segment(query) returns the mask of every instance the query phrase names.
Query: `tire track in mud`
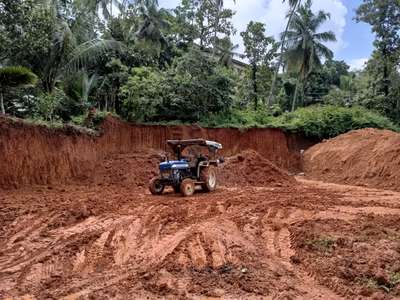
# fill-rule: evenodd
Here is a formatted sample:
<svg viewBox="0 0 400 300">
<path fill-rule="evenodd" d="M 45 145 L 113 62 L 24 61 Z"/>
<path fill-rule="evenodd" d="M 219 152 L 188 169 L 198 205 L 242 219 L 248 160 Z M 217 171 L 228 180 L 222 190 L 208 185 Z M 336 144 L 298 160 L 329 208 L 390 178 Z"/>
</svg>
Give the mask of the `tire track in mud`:
<svg viewBox="0 0 400 300">
<path fill-rule="evenodd" d="M 178 293 L 175 295 L 202 295 L 206 285 L 226 292 L 227 299 L 238 297 L 249 298 L 259 293 L 267 298 L 312 298 L 340 299 L 334 292 L 320 285 L 317 276 L 296 262 L 296 250 L 292 244 L 293 238 L 292 227 L 303 221 L 338 220 L 351 221 L 370 213 L 399 213 L 395 208 L 376 209 L 353 201 L 353 205 L 348 207 L 344 205 L 343 199 L 351 194 L 352 189 L 344 195 L 341 190 L 334 194 L 331 190 L 325 195 L 319 184 L 309 183 L 309 187 L 291 190 L 268 188 L 222 188 L 214 194 L 198 194 L 188 200 L 169 193 L 163 197 L 151 197 L 146 193 L 138 193 L 137 202 L 129 202 L 118 208 L 113 207 L 111 212 L 101 212 L 73 222 L 58 222 L 62 215 L 59 208 L 40 214 L 26 215 L 15 221 L 16 225 L 7 227 L 8 237 L 0 248 L 0 292 L 15 293 L 15 284 L 26 291 L 35 291 L 39 300 L 45 291 L 56 297 L 87 297 L 91 295 L 101 295 L 111 289 L 118 295 L 123 294 L 125 286 L 130 286 L 127 291 L 162 299 L 163 293 Z M 72 278 L 63 286 L 65 278 Z M 18 251 L 20 247 L 31 250 Z M 363 197 L 358 190 L 357 197 Z"/>
<path fill-rule="evenodd" d="M 307 299 L 338 299 L 342 298 L 333 292 L 317 283 L 317 281 L 305 271 L 302 270 L 293 264 L 293 260 L 296 252 L 292 246 L 292 236 L 289 227 L 297 222 L 304 220 L 307 214 L 310 219 L 318 218 L 318 213 L 312 216 L 312 212 L 305 211 L 294 208 L 271 208 L 262 220 L 263 226 L 263 235 L 265 239 L 267 254 L 273 262 L 278 268 L 282 268 L 294 274 L 296 281 L 296 289 Z M 298 295 L 291 295 L 298 298 Z"/>
</svg>

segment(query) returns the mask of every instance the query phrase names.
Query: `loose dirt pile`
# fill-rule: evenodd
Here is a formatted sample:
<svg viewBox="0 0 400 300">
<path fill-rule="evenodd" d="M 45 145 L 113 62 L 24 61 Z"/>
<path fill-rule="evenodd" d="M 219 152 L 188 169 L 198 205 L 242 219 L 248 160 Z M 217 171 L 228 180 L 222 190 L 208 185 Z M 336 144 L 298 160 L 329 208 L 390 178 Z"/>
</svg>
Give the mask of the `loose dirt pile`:
<svg viewBox="0 0 400 300">
<path fill-rule="evenodd" d="M 304 168 L 307 176 L 313 179 L 330 182 L 351 184 L 356 185 L 364 185 L 374 187 L 396 190 L 400 191 L 400 134 L 391 131 L 372 129 L 363 129 L 348 133 L 322 143 L 315 146 L 306 151 L 304 158 Z"/>
<path fill-rule="evenodd" d="M 93 177 L 90 181 L 100 186 L 109 186 L 116 185 L 126 187 L 128 188 L 147 187 L 150 179 L 159 174 L 158 166 L 163 156 L 163 151 L 147 150 L 139 152 L 127 154 L 119 154 L 110 156 L 96 166 Z"/>
<path fill-rule="evenodd" d="M 221 167 L 219 171 L 219 176 L 221 184 L 227 186 L 288 186 L 295 185 L 296 181 L 293 177 L 289 176 L 287 172 L 279 168 L 256 152 L 252 150 L 246 150 L 235 156 L 227 158 L 225 162 Z"/>
</svg>

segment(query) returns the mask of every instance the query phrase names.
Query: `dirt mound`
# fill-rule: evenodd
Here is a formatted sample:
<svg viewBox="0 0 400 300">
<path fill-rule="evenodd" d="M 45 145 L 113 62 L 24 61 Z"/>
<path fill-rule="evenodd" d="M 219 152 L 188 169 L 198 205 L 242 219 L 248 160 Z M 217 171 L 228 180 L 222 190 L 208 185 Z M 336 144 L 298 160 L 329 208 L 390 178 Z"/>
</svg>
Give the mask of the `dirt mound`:
<svg viewBox="0 0 400 300">
<path fill-rule="evenodd" d="M 372 129 L 363 129 L 348 133 L 322 143 L 315 146 L 306 151 L 304 158 L 304 169 L 308 177 L 329 182 L 368 186 L 387 189 L 400 190 L 400 134 L 391 131 Z"/>
<path fill-rule="evenodd" d="M 96 184 L 105 186 L 116 185 L 133 188 L 138 187 L 147 187 L 149 180 L 159 174 L 158 165 L 162 159 L 163 155 L 162 151 L 148 150 L 149 151 L 136 152 L 136 153 L 112 155 L 107 158 L 96 166 L 93 178 L 91 180 Z"/>
<path fill-rule="evenodd" d="M 229 186 L 286 186 L 295 185 L 296 183 L 295 179 L 289 176 L 288 173 L 276 166 L 256 152 L 252 150 L 246 150 L 235 156 L 227 158 L 225 163 L 222 166 L 219 172 L 220 180 L 222 185 Z"/>
</svg>

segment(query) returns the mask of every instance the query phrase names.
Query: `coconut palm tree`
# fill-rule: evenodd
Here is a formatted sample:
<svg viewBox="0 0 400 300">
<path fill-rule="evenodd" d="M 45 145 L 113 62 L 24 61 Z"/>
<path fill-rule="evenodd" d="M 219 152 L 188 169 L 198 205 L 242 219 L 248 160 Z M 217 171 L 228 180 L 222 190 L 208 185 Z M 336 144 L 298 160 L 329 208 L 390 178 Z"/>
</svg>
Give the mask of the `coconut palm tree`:
<svg viewBox="0 0 400 300">
<path fill-rule="evenodd" d="M 168 28 L 169 24 L 165 20 L 166 15 L 170 13 L 167 10 L 158 8 L 158 1 L 154 0 L 140 0 L 136 2 L 139 7 L 139 12 L 143 20 L 142 21 L 136 34 L 138 39 L 143 40 L 154 42 L 165 42 L 165 38 L 162 32 L 162 29 Z"/>
<path fill-rule="evenodd" d="M 236 45 L 232 43 L 231 39 L 227 36 L 218 40 L 215 47 L 215 48 L 219 57 L 219 62 L 223 65 L 228 67 L 232 66 L 232 61 L 234 56 L 240 56 L 240 54 L 236 52 L 235 52 L 239 47 L 238 43 Z"/>
<path fill-rule="evenodd" d="M 307 0 L 305 4 L 300 6 L 295 14 L 286 34 L 287 38 L 287 50 L 284 56 L 288 69 L 298 73 L 298 77 L 292 105 L 292 112 L 295 108 L 301 84 L 303 85 L 303 92 L 305 83 L 308 77 L 312 72 L 315 67 L 321 65 L 321 58 L 331 59 L 333 56 L 333 52 L 322 43 L 333 41 L 337 41 L 335 35 L 332 31 L 322 32 L 318 32 L 318 30 L 324 22 L 330 18 L 329 14 L 323 11 L 319 11 L 316 15 L 311 10 L 312 0 Z"/>
<path fill-rule="evenodd" d="M 118 9 L 120 11 L 126 6 L 127 0 L 78 0 L 82 5 L 91 11 L 95 13 L 101 12 L 105 20 L 109 20 L 113 15 L 113 9 L 114 7 Z"/>
<path fill-rule="evenodd" d="M 298 7 L 301 3 L 301 0 L 288 0 L 289 5 L 290 9 L 288 16 L 287 14 L 288 21 L 285 30 L 282 35 L 280 47 L 280 54 L 278 62 L 276 66 L 276 67 L 270 91 L 270 94 L 267 101 L 267 105 L 270 106 L 272 103 L 272 99 L 274 95 L 275 92 L 277 79 L 280 67 L 282 66 L 283 60 L 283 54 L 285 50 L 285 46 L 286 36 L 290 26 L 292 22 L 293 17 Z M 283 0 L 283 3 L 287 1 Z"/>
</svg>

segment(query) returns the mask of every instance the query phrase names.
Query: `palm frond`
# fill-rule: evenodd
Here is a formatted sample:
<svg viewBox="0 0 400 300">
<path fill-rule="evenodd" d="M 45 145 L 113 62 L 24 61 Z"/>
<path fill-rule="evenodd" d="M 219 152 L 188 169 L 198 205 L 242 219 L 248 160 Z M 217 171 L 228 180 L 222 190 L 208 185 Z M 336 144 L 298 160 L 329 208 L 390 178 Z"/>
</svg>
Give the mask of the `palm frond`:
<svg viewBox="0 0 400 300">
<path fill-rule="evenodd" d="M 101 56 L 110 51 L 114 51 L 121 52 L 126 50 L 126 46 L 122 43 L 113 39 L 107 40 L 99 39 L 95 39 L 86 42 L 80 45 L 76 48 L 72 54 L 72 58 L 68 63 L 66 67 L 66 72 L 73 72 L 91 64 L 96 62 Z"/>
<path fill-rule="evenodd" d="M 290 7 L 294 7 L 302 0 L 289 0 L 286 2 L 288 2 Z M 283 0 L 283 4 L 284 3 L 287 1 Z"/>
<path fill-rule="evenodd" d="M 330 14 L 323 11 L 320 11 L 312 18 L 311 23 L 311 27 L 315 30 L 316 30 L 325 22 L 330 19 Z"/>
<path fill-rule="evenodd" d="M 333 31 L 330 31 L 326 32 L 318 33 L 314 34 L 314 38 L 319 41 L 326 42 L 335 42 L 337 40 L 336 37 L 335 33 Z"/>
<path fill-rule="evenodd" d="M 332 59 L 334 55 L 332 49 L 331 51 L 328 47 L 321 43 L 317 42 L 316 41 L 314 48 L 315 46 L 316 52 L 317 50 L 317 55 L 321 57 L 321 56 L 327 59 Z"/>
</svg>

